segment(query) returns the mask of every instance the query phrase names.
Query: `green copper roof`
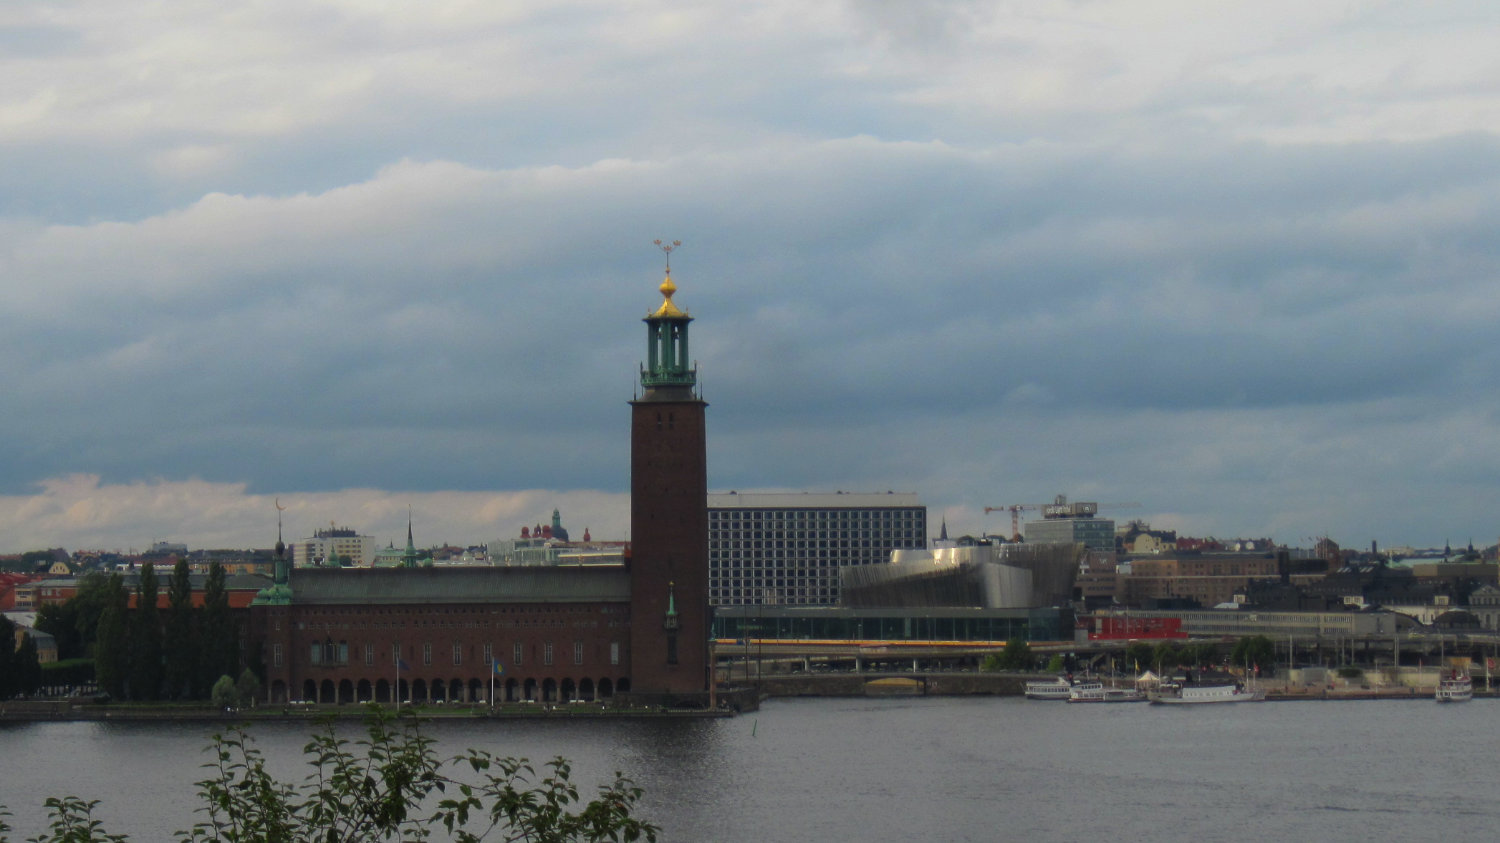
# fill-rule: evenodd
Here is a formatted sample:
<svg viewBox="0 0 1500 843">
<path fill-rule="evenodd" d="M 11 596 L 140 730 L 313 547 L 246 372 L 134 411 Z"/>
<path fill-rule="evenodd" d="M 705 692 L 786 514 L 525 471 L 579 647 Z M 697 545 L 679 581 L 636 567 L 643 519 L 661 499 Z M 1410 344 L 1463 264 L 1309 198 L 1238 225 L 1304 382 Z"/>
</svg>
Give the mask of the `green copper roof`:
<svg viewBox="0 0 1500 843">
<path fill-rule="evenodd" d="M 416 568 L 344 569 L 303 568 L 292 571 L 293 604 L 328 604 L 519 603 L 626 602 L 630 598 L 629 573 L 621 566 L 549 566 L 541 567 L 437 566 Z"/>
</svg>

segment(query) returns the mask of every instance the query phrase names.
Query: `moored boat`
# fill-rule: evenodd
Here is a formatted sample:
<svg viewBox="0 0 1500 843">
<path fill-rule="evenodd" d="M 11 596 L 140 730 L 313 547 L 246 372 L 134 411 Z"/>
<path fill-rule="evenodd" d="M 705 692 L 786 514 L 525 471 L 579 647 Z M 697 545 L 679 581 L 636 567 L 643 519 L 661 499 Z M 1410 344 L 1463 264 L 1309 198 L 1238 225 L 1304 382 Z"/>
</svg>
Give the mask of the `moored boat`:
<svg viewBox="0 0 1500 843">
<path fill-rule="evenodd" d="M 1133 688 L 1108 687 L 1098 682 L 1076 683 L 1071 689 L 1067 702 L 1074 703 L 1100 703 L 1133 702 L 1145 701 L 1147 697 L 1140 690 Z"/>
<path fill-rule="evenodd" d="M 1026 699 L 1041 700 L 1064 701 L 1069 699 L 1072 683 L 1063 677 L 1058 677 L 1051 680 L 1026 682 L 1025 695 Z"/>
<path fill-rule="evenodd" d="M 1246 688 L 1239 685 L 1184 685 L 1171 684 L 1161 686 L 1150 698 L 1151 702 L 1157 704 L 1208 704 L 1250 702 L 1262 701 L 1266 697 L 1263 690 Z"/>
<path fill-rule="evenodd" d="M 1472 678 L 1465 673 L 1456 671 L 1451 674 L 1440 678 L 1435 694 L 1435 700 L 1440 703 L 1447 702 L 1462 702 L 1472 700 Z"/>
</svg>

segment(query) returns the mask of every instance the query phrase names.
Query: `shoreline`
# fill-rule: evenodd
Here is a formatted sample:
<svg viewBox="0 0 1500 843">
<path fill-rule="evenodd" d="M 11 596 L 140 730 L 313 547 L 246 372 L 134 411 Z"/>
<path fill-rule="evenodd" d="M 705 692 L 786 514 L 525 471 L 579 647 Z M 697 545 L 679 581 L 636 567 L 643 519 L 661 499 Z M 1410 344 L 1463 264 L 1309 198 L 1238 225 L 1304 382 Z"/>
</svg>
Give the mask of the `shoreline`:
<svg viewBox="0 0 1500 843">
<path fill-rule="evenodd" d="M 625 706 L 596 703 L 510 704 L 494 707 L 463 705 L 455 706 L 407 705 L 400 708 L 425 720 L 546 720 L 632 718 L 663 719 L 709 719 L 733 717 L 756 709 L 762 700 L 780 698 L 845 698 L 902 696 L 943 697 L 1024 697 L 1024 683 L 1036 677 L 1010 675 L 989 677 L 994 681 L 957 684 L 916 680 L 896 686 L 880 684 L 883 677 L 857 675 L 802 681 L 771 679 L 722 692 L 722 705 L 715 709 L 671 708 L 659 706 Z M 0 723 L 93 721 L 141 721 L 222 722 L 363 720 L 368 703 L 286 706 L 261 705 L 242 709 L 220 710 L 211 705 L 178 704 L 80 703 L 69 699 L 0 702 Z M 1319 687 L 1291 688 L 1266 687 L 1265 702 L 1387 700 L 1434 701 L 1434 688 L 1378 687 L 1350 689 Z M 1500 699 L 1494 690 L 1475 690 L 1474 699 Z"/>
<path fill-rule="evenodd" d="M 224 710 L 210 706 L 110 704 L 106 705 L 70 705 L 66 702 L 28 701 L 0 703 L 0 723 L 41 722 L 312 722 L 330 719 L 360 721 L 368 715 L 366 704 L 285 707 L 269 706 Z M 550 720 L 627 718 L 650 719 L 709 719 L 735 716 L 738 712 L 731 709 L 676 709 L 660 707 L 624 707 L 593 705 L 539 705 L 490 708 L 469 706 L 440 707 L 432 706 L 401 706 L 400 713 L 411 713 L 423 720 Z"/>
</svg>

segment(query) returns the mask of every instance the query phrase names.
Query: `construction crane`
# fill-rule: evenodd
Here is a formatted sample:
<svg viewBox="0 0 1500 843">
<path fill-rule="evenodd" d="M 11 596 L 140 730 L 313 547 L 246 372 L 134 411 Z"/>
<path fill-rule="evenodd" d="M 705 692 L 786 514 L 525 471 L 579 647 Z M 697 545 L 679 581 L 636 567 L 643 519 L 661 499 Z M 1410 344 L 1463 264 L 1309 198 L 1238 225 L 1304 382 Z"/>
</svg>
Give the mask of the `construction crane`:
<svg viewBox="0 0 1500 843">
<path fill-rule="evenodd" d="M 1011 512 L 1012 530 L 1010 541 L 1017 542 L 1022 540 L 1019 527 L 1019 513 L 1024 510 L 1040 510 L 1049 504 L 1018 504 L 983 508 L 986 514 L 999 511 L 1007 511 Z"/>
<path fill-rule="evenodd" d="M 1136 508 L 1142 505 L 1137 502 L 1111 503 L 1103 504 L 1079 501 L 1069 502 L 1066 496 L 1061 494 L 1056 496 L 1053 502 L 1042 504 L 1022 504 L 985 507 L 984 512 L 988 514 L 999 511 L 1007 511 L 1011 513 L 1012 525 L 1011 541 L 1022 541 L 1019 526 L 1019 515 L 1022 510 L 1040 510 L 1046 519 L 1089 517 L 1095 516 L 1100 508 L 1117 509 Z"/>
</svg>

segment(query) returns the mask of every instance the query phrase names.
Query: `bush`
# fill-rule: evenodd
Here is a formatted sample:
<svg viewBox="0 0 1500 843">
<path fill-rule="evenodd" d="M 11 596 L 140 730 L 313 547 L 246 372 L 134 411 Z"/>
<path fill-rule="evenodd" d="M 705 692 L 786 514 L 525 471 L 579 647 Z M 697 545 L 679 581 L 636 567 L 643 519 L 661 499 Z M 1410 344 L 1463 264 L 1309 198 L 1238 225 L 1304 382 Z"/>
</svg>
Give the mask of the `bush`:
<svg viewBox="0 0 1500 843">
<path fill-rule="evenodd" d="M 94 684 L 94 664 L 92 659 L 71 659 L 41 664 L 43 686 L 66 686 L 75 687 Z"/>
<path fill-rule="evenodd" d="M 186 843 L 345 841 L 429 840 L 438 827 L 459 843 L 493 839 L 501 841 L 656 841 L 659 828 L 633 816 L 642 791 L 617 771 L 613 783 L 599 786 L 596 798 L 582 803 L 567 760 L 557 757 L 543 766 L 541 778 L 526 759 L 501 757 L 473 749 L 444 762 L 433 753 L 432 740 L 420 734 L 419 722 L 410 712 L 397 715 L 371 705 L 366 720 L 368 737 L 354 742 L 337 736 L 333 719 L 327 719 L 303 750 L 313 770 L 300 786 L 280 782 L 266 771 L 262 756 L 242 725 L 213 737 L 208 777 L 198 783 L 202 820 L 176 837 Z M 32 843 L 107 843 L 126 839 L 106 832 L 91 815 L 96 803 L 68 797 L 47 800 L 52 832 L 33 839 Z M 6 810 L 0 806 L 0 843 L 7 842 Z M 432 814 L 422 811 L 430 796 L 443 795 Z"/>
</svg>

